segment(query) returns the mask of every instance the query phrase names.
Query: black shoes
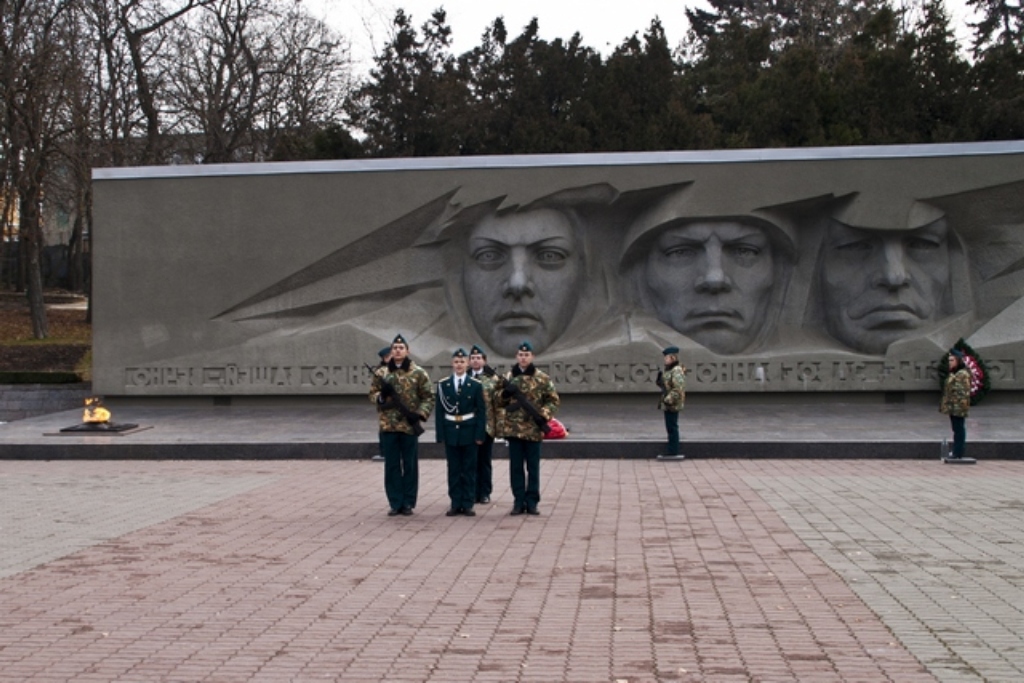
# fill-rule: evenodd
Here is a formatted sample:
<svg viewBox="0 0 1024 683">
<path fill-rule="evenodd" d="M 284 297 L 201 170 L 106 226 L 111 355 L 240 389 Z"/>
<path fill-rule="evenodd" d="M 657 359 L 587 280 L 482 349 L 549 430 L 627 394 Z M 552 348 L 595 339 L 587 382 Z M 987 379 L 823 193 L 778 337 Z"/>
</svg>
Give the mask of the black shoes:
<svg viewBox="0 0 1024 683">
<path fill-rule="evenodd" d="M 489 504 L 490 500 L 489 496 L 484 495 L 486 496 L 479 497 L 476 502 L 479 504 Z"/>
<path fill-rule="evenodd" d="M 539 515 L 540 513 L 537 507 L 535 506 L 529 506 L 526 510 L 527 514 L 532 515 Z"/>
<path fill-rule="evenodd" d="M 463 509 L 462 514 L 466 516 L 472 517 L 476 516 L 476 514 L 474 510 L 470 509 Z"/>
<path fill-rule="evenodd" d="M 476 516 L 476 513 L 470 508 L 450 508 L 445 514 L 449 517 L 460 515 L 470 516 L 471 517 Z"/>
<path fill-rule="evenodd" d="M 388 513 L 387 512 L 388 516 L 396 516 L 400 514 L 400 510 L 398 509 L 390 509 Z"/>
<path fill-rule="evenodd" d="M 462 513 L 462 509 L 456 509 L 452 508 L 454 509 L 449 509 L 445 514 L 446 516 L 451 517 L 456 516 Z"/>
<path fill-rule="evenodd" d="M 404 507 L 399 510 L 399 514 L 403 515 L 404 516 L 411 516 L 413 513 L 412 509 L 408 507 Z"/>
<path fill-rule="evenodd" d="M 524 514 L 526 512 L 526 508 L 522 506 L 516 506 L 509 512 L 510 516 L 516 516 Z"/>
</svg>

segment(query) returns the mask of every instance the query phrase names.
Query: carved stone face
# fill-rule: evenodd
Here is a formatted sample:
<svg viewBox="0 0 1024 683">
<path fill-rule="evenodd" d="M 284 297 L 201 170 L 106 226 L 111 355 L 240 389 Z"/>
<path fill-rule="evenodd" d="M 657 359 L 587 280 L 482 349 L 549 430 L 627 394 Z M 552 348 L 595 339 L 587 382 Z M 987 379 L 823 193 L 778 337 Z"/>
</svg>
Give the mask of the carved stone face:
<svg viewBox="0 0 1024 683">
<path fill-rule="evenodd" d="M 857 229 L 832 220 L 827 232 L 820 264 L 822 295 L 826 328 L 833 337 L 854 349 L 870 354 L 882 354 L 892 342 L 944 315 L 943 301 L 950 282 L 950 264 L 946 222 L 940 220 L 917 230 L 898 231 Z"/>
<path fill-rule="evenodd" d="M 486 218 L 471 231 L 468 242 L 469 256 L 466 263 L 463 282 L 468 309 L 474 326 L 490 347 L 505 356 L 514 356 L 519 343 L 528 339 L 537 351 L 543 350 L 559 337 L 572 319 L 582 289 L 584 270 L 582 245 L 578 243 L 572 224 L 564 214 L 549 208 L 526 212 Z"/>
<path fill-rule="evenodd" d="M 677 225 L 664 230 L 653 243 L 646 260 L 645 284 L 658 319 L 716 353 L 729 354 L 739 353 L 751 345 L 761 332 L 767 315 L 774 282 L 774 260 L 771 241 L 763 228 L 734 221 L 709 221 Z"/>
</svg>

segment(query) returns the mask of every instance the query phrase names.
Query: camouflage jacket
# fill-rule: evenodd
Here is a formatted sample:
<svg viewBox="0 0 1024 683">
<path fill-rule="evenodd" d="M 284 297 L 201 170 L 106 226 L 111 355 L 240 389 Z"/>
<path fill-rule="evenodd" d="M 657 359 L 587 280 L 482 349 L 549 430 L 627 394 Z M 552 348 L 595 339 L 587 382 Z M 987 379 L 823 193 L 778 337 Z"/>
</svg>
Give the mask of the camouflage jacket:
<svg viewBox="0 0 1024 683">
<path fill-rule="evenodd" d="M 369 398 L 378 408 L 379 432 L 398 432 L 414 434 L 412 426 L 398 408 L 380 404 L 382 382 L 387 381 L 392 385 L 407 407 L 428 418 L 434 407 L 435 399 L 432 383 L 426 371 L 407 358 L 401 367 L 391 363 L 377 369 L 372 377 Z"/>
<path fill-rule="evenodd" d="M 682 410 L 685 402 L 685 371 L 682 365 L 676 363 L 672 368 L 666 371 L 663 375 L 664 388 L 658 404 L 658 408 L 663 411 L 670 412 L 678 412 Z"/>
<path fill-rule="evenodd" d="M 502 382 L 515 384 L 545 418 L 552 419 L 560 403 L 559 396 L 549 376 L 537 369 L 531 364 L 525 371 L 521 371 L 517 365 L 503 377 Z M 496 401 L 499 407 L 497 419 L 499 436 L 509 438 L 517 438 L 529 441 L 543 441 L 543 433 L 525 410 L 516 408 L 514 399 L 503 397 L 500 383 L 496 388 L 497 396 Z"/>
<path fill-rule="evenodd" d="M 971 372 L 964 367 L 949 375 L 945 382 L 942 398 L 940 404 L 939 411 L 944 414 L 960 417 L 967 417 L 969 412 L 971 388 Z"/>
<path fill-rule="evenodd" d="M 489 436 L 493 438 L 498 435 L 497 415 L 499 407 L 497 403 L 497 397 L 500 391 L 497 389 L 498 381 L 498 377 L 493 375 L 489 376 L 482 373 L 478 375 L 474 375 L 474 379 L 478 380 L 483 386 L 487 416 L 486 425 L 486 431 Z"/>
</svg>

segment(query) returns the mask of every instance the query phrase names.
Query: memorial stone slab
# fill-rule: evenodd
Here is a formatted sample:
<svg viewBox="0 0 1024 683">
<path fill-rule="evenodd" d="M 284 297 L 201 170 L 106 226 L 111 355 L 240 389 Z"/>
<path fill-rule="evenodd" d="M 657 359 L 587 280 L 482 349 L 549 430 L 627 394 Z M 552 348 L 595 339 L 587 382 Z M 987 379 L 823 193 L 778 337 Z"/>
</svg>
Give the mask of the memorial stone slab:
<svg viewBox="0 0 1024 683">
<path fill-rule="evenodd" d="M 437 379 L 448 372 L 451 349 L 479 344 L 489 351 L 489 364 L 509 369 L 518 343 L 530 340 L 540 365 L 565 393 L 651 391 L 664 346 L 679 346 L 690 392 L 819 392 L 936 390 L 936 362 L 962 336 L 986 360 L 994 390 L 1024 390 L 1024 141 L 887 147 L 371 160 L 94 169 L 94 391 L 110 396 L 324 395 L 365 393 L 370 376 L 364 365 L 399 332 L 408 340 L 412 357 Z"/>
</svg>

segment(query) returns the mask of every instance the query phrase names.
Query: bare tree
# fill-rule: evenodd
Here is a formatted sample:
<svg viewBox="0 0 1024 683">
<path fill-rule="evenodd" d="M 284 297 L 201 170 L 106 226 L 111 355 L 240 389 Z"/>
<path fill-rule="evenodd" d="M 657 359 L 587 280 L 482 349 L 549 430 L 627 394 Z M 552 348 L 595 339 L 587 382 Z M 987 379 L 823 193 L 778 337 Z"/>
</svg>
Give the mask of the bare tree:
<svg viewBox="0 0 1024 683">
<path fill-rule="evenodd" d="M 4 112 L 3 153 L 7 181 L 16 194 L 19 213 L 19 250 L 22 260 L 23 283 L 29 300 L 34 337 L 41 339 L 48 335 L 41 269 L 43 238 L 41 211 L 45 186 L 61 136 L 65 134 L 62 112 L 69 79 L 66 56 L 74 47 L 69 43 L 72 0 L 0 0 L 2 27 L 0 31 L 0 87 Z"/>
<path fill-rule="evenodd" d="M 145 127 L 145 143 L 140 161 L 145 164 L 161 162 L 161 137 L 163 132 L 159 107 L 160 91 L 163 85 L 164 73 L 155 67 L 163 62 L 155 58 L 160 55 L 168 36 L 167 27 L 185 16 L 194 9 L 209 5 L 215 0 L 97 0 L 108 5 L 103 9 L 109 13 L 110 23 L 107 27 L 110 32 L 101 39 L 114 42 L 110 50 L 118 57 L 127 56 L 130 61 L 132 77 L 134 81 L 134 101 L 142 115 Z"/>
<path fill-rule="evenodd" d="M 169 56 L 176 68 L 169 69 L 168 110 L 179 118 L 179 133 L 200 143 L 193 148 L 193 157 L 205 163 L 264 160 L 282 133 L 300 131 L 308 134 L 310 127 L 323 124 L 339 107 L 347 87 L 349 68 L 348 52 L 336 34 L 297 5 L 289 6 L 279 0 L 218 0 L 194 16 L 176 36 Z"/>
</svg>

